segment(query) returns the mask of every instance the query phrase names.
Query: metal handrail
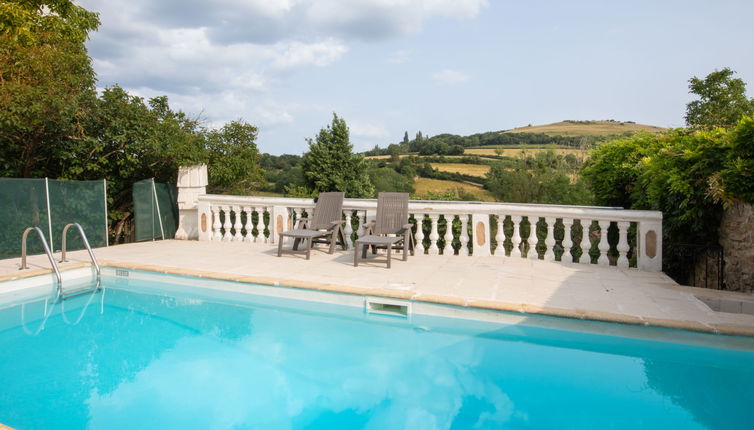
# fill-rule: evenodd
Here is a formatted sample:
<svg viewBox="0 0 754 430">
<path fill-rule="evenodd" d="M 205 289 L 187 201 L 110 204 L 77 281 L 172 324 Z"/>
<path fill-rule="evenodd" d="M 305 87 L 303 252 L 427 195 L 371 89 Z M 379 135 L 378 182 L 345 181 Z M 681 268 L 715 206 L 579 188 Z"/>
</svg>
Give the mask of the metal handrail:
<svg viewBox="0 0 754 430">
<path fill-rule="evenodd" d="M 101 270 L 96 258 L 91 248 L 85 233 L 82 227 L 77 223 L 70 223 L 65 225 L 62 235 L 62 239 L 61 262 L 67 262 L 66 255 L 66 243 L 67 231 L 71 226 L 75 226 L 78 230 L 86 248 L 94 266 L 95 266 L 97 277 L 97 281 L 101 280 L 100 279 Z"/>
<path fill-rule="evenodd" d="M 18 270 L 29 269 L 26 263 L 27 251 L 27 238 L 29 231 L 34 230 L 37 232 L 47 256 L 55 273 L 57 280 L 57 293 L 59 298 L 62 294 L 62 278 L 57 264 L 52 254 L 42 231 L 38 226 L 30 226 L 25 229 L 22 235 L 21 264 L 21 268 Z"/>
</svg>

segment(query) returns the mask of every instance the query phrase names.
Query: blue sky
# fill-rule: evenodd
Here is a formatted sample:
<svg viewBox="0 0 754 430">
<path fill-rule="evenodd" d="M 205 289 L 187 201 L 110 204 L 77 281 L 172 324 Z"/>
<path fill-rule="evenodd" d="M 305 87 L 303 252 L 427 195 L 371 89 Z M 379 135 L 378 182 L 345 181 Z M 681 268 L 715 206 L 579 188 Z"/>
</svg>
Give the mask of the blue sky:
<svg viewBox="0 0 754 430">
<path fill-rule="evenodd" d="M 469 134 L 565 120 L 612 119 L 670 127 L 683 126 L 684 105 L 692 99 L 687 87 L 687 79 L 730 66 L 747 84 L 750 98 L 754 90 L 754 24 L 754 1 L 620 1 L 370 0 L 140 0 L 122 1 L 86 0 L 79 3 L 88 9 L 99 12 L 102 24 L 88 44 L 101 87 L 117 84 L 140 96 L 168 95 L 173 107 L 202 118 L 209 127 L 240 118 L 260 128 L 258 144 L 262 152 L 302 154 L 307 148 L 305 140 L 330 122 L 333 111 L 348 121 L 353 145 L 359 151 L 400 141 L 407 130 L 412 138 L 419 129 L 427 136 L 442 133 Z"/>
</svg>

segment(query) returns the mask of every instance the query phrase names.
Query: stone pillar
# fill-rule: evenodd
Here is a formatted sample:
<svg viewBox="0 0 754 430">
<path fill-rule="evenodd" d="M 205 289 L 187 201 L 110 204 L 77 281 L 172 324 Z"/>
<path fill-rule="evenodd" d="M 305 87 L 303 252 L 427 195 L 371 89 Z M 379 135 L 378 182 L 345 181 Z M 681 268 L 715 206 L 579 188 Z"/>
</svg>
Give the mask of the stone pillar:
<svg viewBox="0 0 754 430">
<path fill-rule="evenodd" d="M 645 271 L 658 272 L 662 270 L 662 222 L 640 222 L 638 226 L 638 244 L 639 248 L 638 259 L 638 268 Z"/>
<path fill-rule="evenodd" d="M 198 197 L 206 193 L 206 187 L 208 183 L 207 169 L 207 165 L 189 166 L 179 167 L 177 185 L 178 189 L 177 202 L 179 210 L 179 225 L 175 234 L 175 239 L 186 240 L 190 239 L 195 240 L 199 238 L 201 232 L 211 231 L 211 220 L 202 217 L 198 210 Z"/>
<path fill-rule="evenodd" d="M 489 214 L 472 214 L 473 249 L 472 257 L 492 256 L 490 242 Z"/>
</svg>

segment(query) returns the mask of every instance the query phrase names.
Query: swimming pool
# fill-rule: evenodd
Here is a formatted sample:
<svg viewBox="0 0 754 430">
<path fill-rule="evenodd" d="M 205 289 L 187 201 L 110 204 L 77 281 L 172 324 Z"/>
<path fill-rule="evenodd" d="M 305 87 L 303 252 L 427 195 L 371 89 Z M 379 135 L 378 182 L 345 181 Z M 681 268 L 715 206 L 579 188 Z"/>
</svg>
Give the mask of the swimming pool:
<svg viewBox="0 0 754 430">
<path fill-rule="evenodd" d="M 18 429 L 110 429 L 131 428 L 190 429 L 325 429 L 348 428 L 391 429 L 548 428 L 750 428 L 752 415 L 750 401 L 754 394 L 754 344 L 751 339 L 484 311 L 468 311 L 447 306 L 395 302 L 374 299 L 373 313 L 366 310 L 363 297 L 157 274 L 108 268 L 103 273 L 103 291 L 67 300 L 64 307 L 30 297 L 6 298 L 0 312 L 0 422 Z"/>
</svg>

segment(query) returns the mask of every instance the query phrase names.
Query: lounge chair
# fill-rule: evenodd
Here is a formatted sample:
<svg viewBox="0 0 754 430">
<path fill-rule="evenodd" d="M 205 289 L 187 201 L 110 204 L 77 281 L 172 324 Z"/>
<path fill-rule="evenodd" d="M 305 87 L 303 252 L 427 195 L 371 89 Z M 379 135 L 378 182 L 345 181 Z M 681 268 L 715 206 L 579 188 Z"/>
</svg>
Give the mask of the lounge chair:
<svg viewBox="0 0 754 430">
<path fill-rule="evenodd" d="M 282 255 L 283 237 L 294 237 L 294 242 L 292 252 L 298 251 L 298 246 L 302 240 L 306 240 L 306 260 L 310 259 L 311 246 L 313 242 L 322 242 L 321 239 L 330 244 L 329 254 L 334 253 L 336 242 L 339 242 L 345 251 L 348 247 L 342 228 L 342 209 L 344 196 L 344 192 L 326 192 L 320 194 L 311 218 L 301 218 L 296 229 L 279 233 L 278 250 L 278 257 Z"/>
<path fill-rule="evenodd" d="M 408 251 L 414 254 L 414 240 L 412 232 L 412 226 L 408 219 L 408 193 L 379 193 L 378 200 L 376 219 L 367 225 L 366 235 L 357 239 L 354 251 L 354 266 L 358 266 L 359 245 L 361 246 L 362 258 L 366 258 L 367 252 L 367 247 L 371 246 L 374 254 L 377 248 L 387 248 L 387 268 L 391 268 L 391 249 L 400 249 L 403 253 L 403 261 L 407 261 Z"/>
</svg>

